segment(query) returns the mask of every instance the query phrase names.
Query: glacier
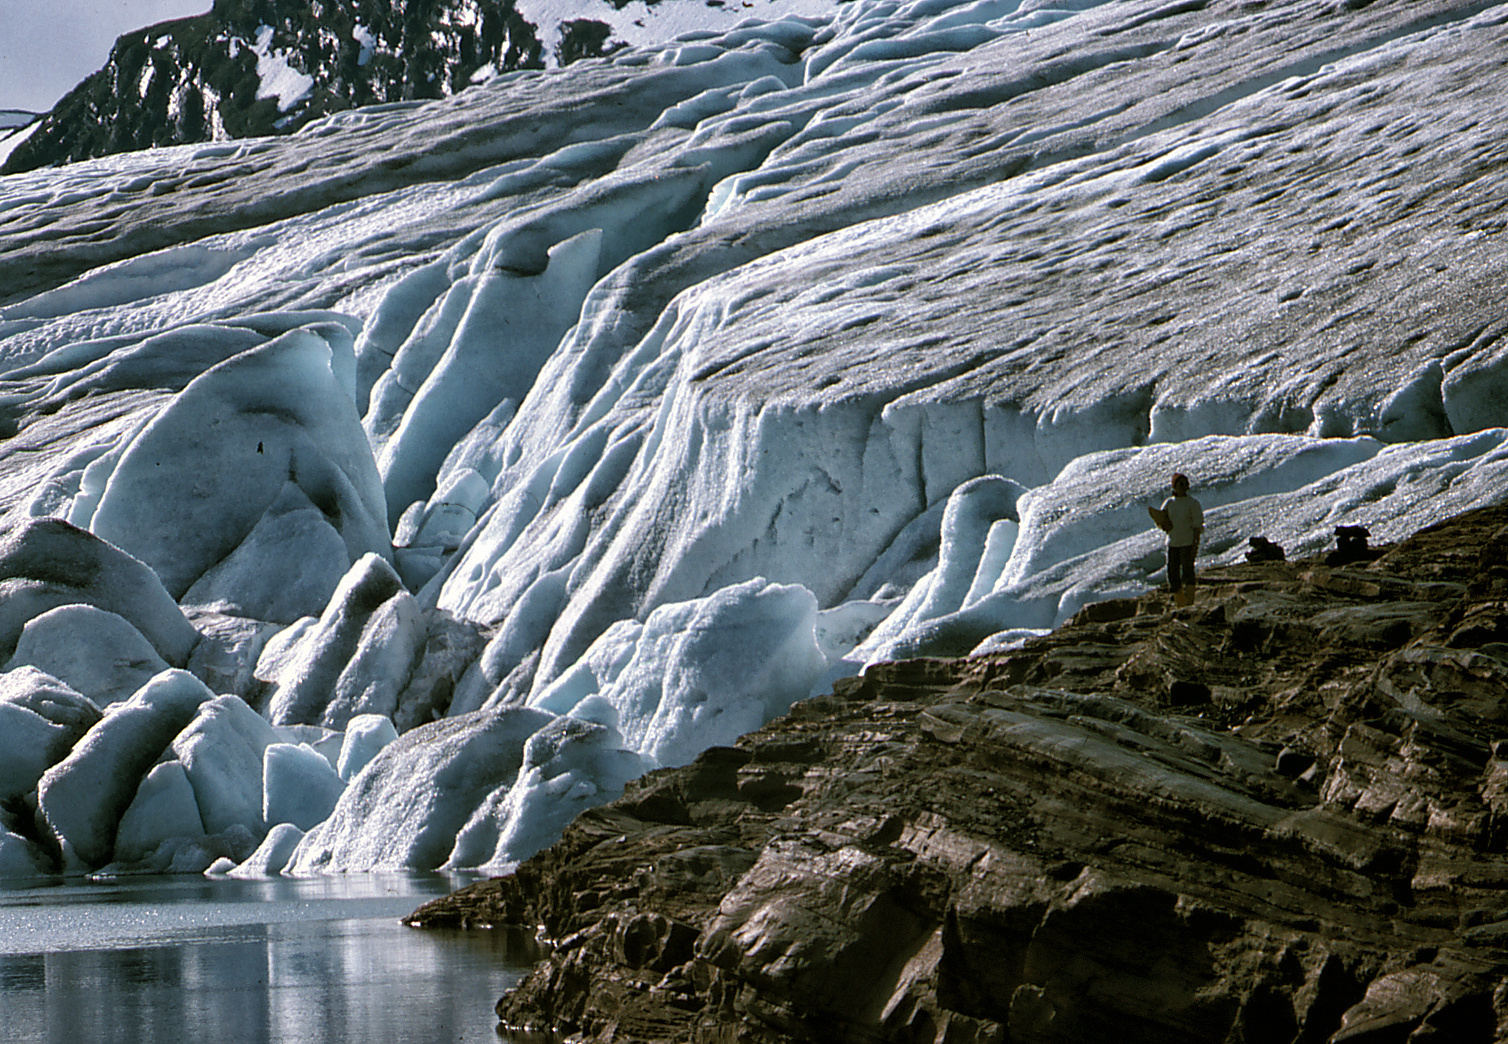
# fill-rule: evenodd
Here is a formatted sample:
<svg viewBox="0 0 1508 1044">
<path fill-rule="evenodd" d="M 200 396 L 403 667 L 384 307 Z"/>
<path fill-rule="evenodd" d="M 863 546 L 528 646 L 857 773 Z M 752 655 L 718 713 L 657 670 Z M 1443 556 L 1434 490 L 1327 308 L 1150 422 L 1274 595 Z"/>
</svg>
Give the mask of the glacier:
<svg viewBox="0 0 1508 1044">
<path fill-rule="evenodd" d="M 684 764 L 879 660 L 996 651 L 1062 622 L 1088 602 L 1146 590 L 1160 579 L 1162 541 L 1145 516 L 1175 470 L 1189 474 L 1207 513 L 1203 563 L 1236 561 L 1253 534 L 1312 555 L 1344 524 L 1390 541 L 1456 512 L 1508 498 L 1508 259 L 1502 54 L 1508 5 L 1447 0 L 1249 4 L 1129 0 L 860 0 L 639 45 L 559 69 L 506 74 L 440 101 L 382 105 L 328 116 L 288 136 L 149 150 L 0 178 L 0 780 L 0 875 L 161 871 L 307 874 L 401 868 L 506 869 L 646 770 Z"/>
</svg>

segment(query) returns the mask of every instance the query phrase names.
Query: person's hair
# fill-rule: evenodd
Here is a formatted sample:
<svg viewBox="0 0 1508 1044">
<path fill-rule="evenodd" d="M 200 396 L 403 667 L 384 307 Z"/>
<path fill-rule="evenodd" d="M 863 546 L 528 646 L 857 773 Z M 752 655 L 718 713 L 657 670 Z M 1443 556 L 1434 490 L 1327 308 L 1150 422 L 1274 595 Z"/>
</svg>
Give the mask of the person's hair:
<svg viewBox="0 0 1508 1044">
<path fill-rule="evenodd" d="M 1190 486 L 1190 481 L 1187 476 L 1181 473 L 1176 473 L 1172 476 L 1171 483 L 1172 487 L 1175 491 L 1182 490 L 1187 490 Z"/>
</svg>

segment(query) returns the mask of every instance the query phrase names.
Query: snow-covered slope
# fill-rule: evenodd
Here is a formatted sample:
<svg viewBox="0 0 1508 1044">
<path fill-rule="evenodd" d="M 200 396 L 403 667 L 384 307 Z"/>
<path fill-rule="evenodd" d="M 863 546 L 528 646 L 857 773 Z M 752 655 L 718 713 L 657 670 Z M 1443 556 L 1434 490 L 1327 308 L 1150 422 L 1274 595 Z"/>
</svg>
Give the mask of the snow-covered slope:
<svg viewBox="0 0 1508 1044">
<path fill-rule="evenodd" d="M 33 743 L 13 751 L 0 866 L 203 865 L 219 854 L 259 872 L 508 863 L 646 768 L 689 760 L 874 659 L 994 647 L 1062 619 L 1088 600 L 1155 584 L 1163 556 L 1144 509 L 1179 469 L 1206 506 L 1205 561 L 1232 560 L 1257 533 L 1309 554 L 1344 522 L 1390 540 L 1449 513 L 1508 497 L 1505 326 L 1504 5 L 1377 0 L 1369 5 L 860 1 L 825 16 L 789 16 L 546 71 L 513 73 L 447 99 L 337 113 L 286 137 L 139 152 L 0 180 L 0 358 L 5 363 L 0 632 L 15 650 L 2 705 L 57 738 L 39 771 Z M 151 683 L 55 651 L 82 619 L 75 602 L 115 617 L 98 658 L 138 657 Z M 132 618 L 118 592 L 133 582 L 150 587 L 152 612 Z M 87 809 L 68 796 L 113 779 Z M 96 570 L 52 568 L 59 549 Z"/>
</svg>

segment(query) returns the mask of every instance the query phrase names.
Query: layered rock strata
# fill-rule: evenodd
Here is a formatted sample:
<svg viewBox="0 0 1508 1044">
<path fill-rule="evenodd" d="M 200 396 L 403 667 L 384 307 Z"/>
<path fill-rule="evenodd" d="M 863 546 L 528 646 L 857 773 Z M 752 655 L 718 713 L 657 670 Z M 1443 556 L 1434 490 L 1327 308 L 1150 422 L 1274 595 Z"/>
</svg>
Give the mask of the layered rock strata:
<svg viewBox="0 0 1508 1044">
<path fill-rule="evenodd" d="M 1056 632 L 991 656 L 884 664 L 687 767 L 651 773 L 613 804 L 582 814 L 559 841 L 516 870 L 420 908 L 409 922 L 421 926 L 535 925 L 554 948 L 496 1008 L 503 1024 L 599 1041 L 1275 1042 L 1494 1041 L 1508 1026 L 1508 508 L 1490 508 L 1426 530 L 1364 562 L 1332 566 L 1316 560 L 1246 564 L 1209 571 L 1194 607 L 1174 610 L 1162 594 L 1091 604 Z"/>
</svg>

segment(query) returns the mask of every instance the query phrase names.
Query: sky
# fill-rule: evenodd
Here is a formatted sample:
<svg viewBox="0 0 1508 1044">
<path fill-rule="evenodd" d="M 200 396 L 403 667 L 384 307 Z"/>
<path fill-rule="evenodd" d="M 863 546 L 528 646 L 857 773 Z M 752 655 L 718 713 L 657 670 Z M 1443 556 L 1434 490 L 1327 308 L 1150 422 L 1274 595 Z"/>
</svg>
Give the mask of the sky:
<svg viewBox="0 0 1508 1044">
<path fill-rule="evenodd" d="M 213 0 L 0 0 L 0 108 L 45 112 L 83 78 L 105 65 L 116 37 L 125 32 L 162 21 L 207 12 Z"/>
</svg>

